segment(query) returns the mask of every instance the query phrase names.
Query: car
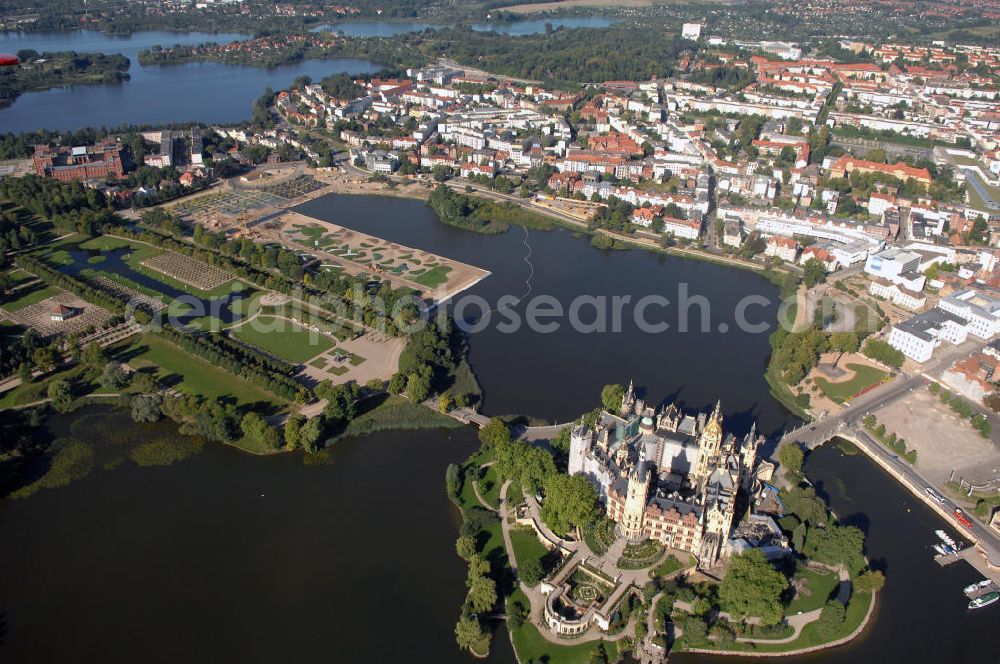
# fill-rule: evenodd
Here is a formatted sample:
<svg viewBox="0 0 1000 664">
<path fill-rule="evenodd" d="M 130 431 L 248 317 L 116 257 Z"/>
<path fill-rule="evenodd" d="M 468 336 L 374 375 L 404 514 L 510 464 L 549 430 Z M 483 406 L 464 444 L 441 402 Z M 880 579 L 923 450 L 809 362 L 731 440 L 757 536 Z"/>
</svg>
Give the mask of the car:
<svg viewBox="0 0 1000 664">
<path fill-rule="evenodd" d="M 953 513 L 955 518 L 959 523 L 967 528 L 971 529 L 973 524 L 971 522 L 965 515 L 965 513 L 959 508 L 955 508 Z"/>
</svg>

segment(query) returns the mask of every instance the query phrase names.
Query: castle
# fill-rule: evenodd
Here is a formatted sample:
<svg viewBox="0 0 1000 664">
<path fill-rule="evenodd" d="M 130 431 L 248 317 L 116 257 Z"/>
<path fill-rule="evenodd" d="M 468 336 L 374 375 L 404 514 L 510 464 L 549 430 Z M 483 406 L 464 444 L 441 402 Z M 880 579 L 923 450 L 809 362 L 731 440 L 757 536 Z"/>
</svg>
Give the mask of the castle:
<svg viewBox="0 0 1000 664">
<path fill-rule="evenodd" d="M 742 494 L 744 509 L 753 502 L 749 498 L 759 486 L 758 475 L 774 468 L 766 461 L 758 463 L 757 455 L 764 438 L 756 434 L 755 426 L 741 441 L 724 431 L 720 403 L 711 414 L 686 415 L 673 405 L 662 408 L 654 408 L 637 399 L 631 382 L 617 414 L 601 411 L 593 429 L 581 423 L 572 429 L 568 470 L 570 474 L 583 474 L 592 481 L 606 505 L 607 516 L 616 523 L 619 535 L 633 541 L 650 538 L 668 547 L 693 553 L 703 567 L 712 567 L 729 554 L 727 545 L 733 532 L 737 503 Z"/>
</svg>

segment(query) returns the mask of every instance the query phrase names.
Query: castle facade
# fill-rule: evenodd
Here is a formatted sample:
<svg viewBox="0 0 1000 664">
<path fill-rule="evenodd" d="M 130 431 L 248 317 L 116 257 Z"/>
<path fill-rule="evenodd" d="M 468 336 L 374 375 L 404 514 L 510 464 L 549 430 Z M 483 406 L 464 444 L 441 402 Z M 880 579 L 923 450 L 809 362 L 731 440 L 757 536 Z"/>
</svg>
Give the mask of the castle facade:
<svg viewBox="0 0 1000 664">
<path fill-rule="evenodd" d="M 746 510 L 757 487 L 758 451 L 764 440 L 754 429 L 740 440 L 724 431 L 720 403 L 711 414 L 684 414 L 674 405 L 658 408 L 648 406 L 636 397 L 631 382 L 617 414 L 602 410 L 593 429 L 580 423 L 571 432 L 569 474 L 583 474 L 594 484 L 606 506 L 607 516 L 616 523 L 620 535 L 634 541 L 650 538 L 668 547 L 692 553 L 703 567 L 713 567 L 728 555 L 727 543 L 733 533 L 737 502 Z"/>
</svg>

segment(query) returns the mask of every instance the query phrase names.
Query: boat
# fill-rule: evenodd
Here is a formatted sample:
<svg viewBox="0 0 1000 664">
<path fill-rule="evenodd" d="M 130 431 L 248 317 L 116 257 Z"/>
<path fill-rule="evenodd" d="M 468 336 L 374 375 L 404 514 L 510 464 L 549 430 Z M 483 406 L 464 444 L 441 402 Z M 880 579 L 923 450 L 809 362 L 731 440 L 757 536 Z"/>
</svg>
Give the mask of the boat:
<svg viewBox="0 0 1000 664">
<path fill-rule="evenodd" d="M 972 600 L 968 604 L 968 609 L 979 609 L 990 605 L 1000 600 L 1000 591 L 991 591 Z"/>
<path fill-rule="evenodd" d="M 981 588 L 987 588 L 993 585 L 994 583 L 992 580 L 988 579 L 984 579 L 983 581 L 979 582 L 978 586 Z"/>
<path fill-rule="evenodd" d="M 954 546 L 955 540 L 950 537 L 945 531 L 939 529 L 935 531 L 935 533 L 943 543 Z"/>
<path fill-rule="evenodd" d="M 934 544 L 933 547 L 935 551 L 941 555 L 947 555 L 947 552 L 944 547 L 940 544 Z"/>
<path fill-rule="evenodd" d="M 969 595 L 976 592 L 980 589 L 980 585 L 976 582 L 965 587 L 962 591 L 966 594 Z"/>
</svg>

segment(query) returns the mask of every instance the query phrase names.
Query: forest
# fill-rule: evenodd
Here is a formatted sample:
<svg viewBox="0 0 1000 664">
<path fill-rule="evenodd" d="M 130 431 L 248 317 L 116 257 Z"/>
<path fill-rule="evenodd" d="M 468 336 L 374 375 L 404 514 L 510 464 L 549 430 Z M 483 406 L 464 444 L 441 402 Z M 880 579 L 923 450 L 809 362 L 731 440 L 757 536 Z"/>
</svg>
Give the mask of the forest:
<svg viewBox="0 0 1000 664">
<path fill-rule="evenodd" d="M 31 50 L 25 50 L 18 53 L 23 65 L 0 71 L 0 107 L 8 105 L 23 92 L 41 90 L 66 85 L 99 84 L 118 83 L 128 80 L 129 59 L 120 54 L 61 52 L 49 52 L 41 53 Z"/>
</svg>

